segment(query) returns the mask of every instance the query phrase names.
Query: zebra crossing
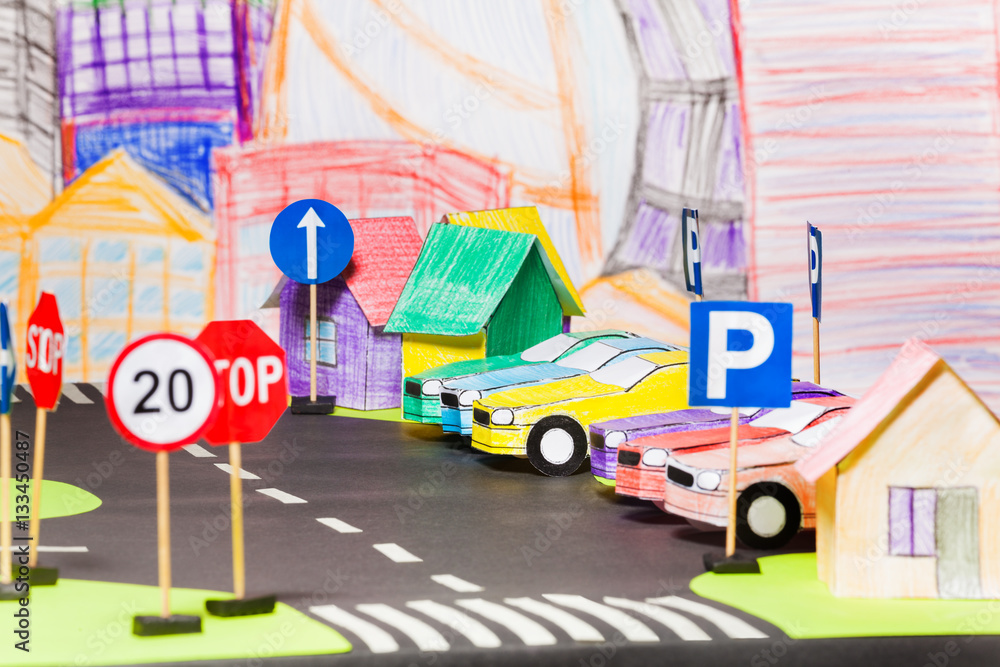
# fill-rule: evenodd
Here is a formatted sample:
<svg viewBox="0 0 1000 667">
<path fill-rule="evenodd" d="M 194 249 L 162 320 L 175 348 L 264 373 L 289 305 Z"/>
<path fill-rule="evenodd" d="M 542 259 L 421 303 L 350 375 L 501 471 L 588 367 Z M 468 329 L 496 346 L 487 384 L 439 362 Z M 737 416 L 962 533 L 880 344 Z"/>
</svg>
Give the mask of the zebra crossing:
<svg viewBox="0 0 1000 667">
<path fill-rule="evenodd" d="M 331 604 L 309 607 L 310 612 L 354 640 L 356 649 L 366 647 L 373 653 L 393 653 L 412 648 L 422 651 L 447 651 L 453 648 L 497 648 L 503 645 L 546 646 L 570 643 L 602 644 L 609 642 L 658 643 L 668 641 L 710 641 L 714 639 L 764 639 L 769 635 L 733 614 L 700 601 L 678 596 L 653 597 L 640 600 L 606 596 L 599 601 L 580 595 L 562 594 L 542 594 L 539 599 L 531 597 L 505 598 L 501 601 L 478 598 L 459 598 L 448 604 L 428 599 L 408 601 L 399 608 L 383 603 L 358 604 L 352 609 Z"/>
<path fill-rule="evenodd" d="M 106 394 L 106 383 L 63 383 L 60 403 L 67 401 L 71 403 L 83 405 L 92 405 Z M 12 403 L 19 403 L 32 399 L 32 393 L 30 385 L 26 383 L 15 385 L 12 395 Z M 88 388 L 90 396 L 81 389 Z"/>
</svg>

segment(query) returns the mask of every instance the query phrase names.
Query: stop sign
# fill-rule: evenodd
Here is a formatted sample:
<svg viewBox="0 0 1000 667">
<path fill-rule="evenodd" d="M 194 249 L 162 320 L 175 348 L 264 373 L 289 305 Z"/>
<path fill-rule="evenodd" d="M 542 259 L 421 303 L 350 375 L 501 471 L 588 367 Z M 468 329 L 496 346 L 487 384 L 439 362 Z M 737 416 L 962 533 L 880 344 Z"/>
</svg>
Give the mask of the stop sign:
<svg viewBox="0 0 1000 667">
<path fill-rule="evenodd" d="M 53 410 L 61 393 L 61 389 L 66 342 L 63 326 L 60 319 L 56 298 L 52 293 L 43 292 L 36 307 L 27 322 L 27 338 L 25 362 L 26 372 L 37 408 Z"/>
<path fill-rule="evenodd" d="M 284 350 L 250 320 L 211 321 L 196 339 L 213 353 L 223 389 L 224 401 L 217 420 L 204 436 L 205 440 L 212 445 L 225 445 L 234 442 L 247 443 L 263 440 L 287 407 L 287 376 Z"/>
</svg>

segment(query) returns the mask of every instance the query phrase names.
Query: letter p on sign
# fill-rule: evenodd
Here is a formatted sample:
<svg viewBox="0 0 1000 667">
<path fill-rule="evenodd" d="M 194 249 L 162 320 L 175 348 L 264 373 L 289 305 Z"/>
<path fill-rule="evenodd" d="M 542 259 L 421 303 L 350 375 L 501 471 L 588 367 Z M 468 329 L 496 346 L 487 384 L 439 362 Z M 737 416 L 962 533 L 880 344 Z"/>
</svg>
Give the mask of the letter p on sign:
<svg viewBox="0 0 1000 667">
<path fill-rule="evenodd" d="M 748 407 L 789 407 L 791 399 L 792 304 L 783 303 L 717 302 L 691 303 L 691 341 L 689 387 L 689 404 L 693 406 Z"/>
</svg>

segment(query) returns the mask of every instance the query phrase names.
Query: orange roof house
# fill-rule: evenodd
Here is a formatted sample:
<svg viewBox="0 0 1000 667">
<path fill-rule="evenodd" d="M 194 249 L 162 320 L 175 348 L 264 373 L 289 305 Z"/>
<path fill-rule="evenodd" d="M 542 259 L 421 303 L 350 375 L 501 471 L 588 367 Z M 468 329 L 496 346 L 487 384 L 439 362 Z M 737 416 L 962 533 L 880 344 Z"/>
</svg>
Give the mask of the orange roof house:
<svg viewBox="0 0 1000 667">
<path fill-rule="evenodd" d="M 893 363 L 811 456 L 796 465 L 808 481 L 817 482 L 817 573 L 836 596 L 886 598 L 1000 598 L 1000 439 L 1000 422 L 978 397 L 934 351 L 914 338 L 905 345 Z"/>
</svg>

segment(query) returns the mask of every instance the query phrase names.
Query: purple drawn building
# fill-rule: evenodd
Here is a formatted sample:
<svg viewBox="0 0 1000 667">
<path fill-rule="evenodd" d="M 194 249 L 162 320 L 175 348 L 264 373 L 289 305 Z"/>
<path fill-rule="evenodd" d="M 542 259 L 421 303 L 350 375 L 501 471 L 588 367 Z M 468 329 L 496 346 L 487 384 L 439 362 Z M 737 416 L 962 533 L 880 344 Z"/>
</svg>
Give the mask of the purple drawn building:
<svg viewBox="0 0 1000 667">
<path fill-rule="evenodd" d="M 201 208 L 212 207 L 210 158 L 213 148 L 252 138 L 273 14 L 273 0 L 77 0 L 60 7 L 57 15 L 58 75 L 64 145 L 64 177 L 68 183 L 109 151 L 124 147 L 139 163 L 164 178 Z"/>
<path fill-rule="evenodd" d="M 402 392 L 402 335 L 383 332 L 384 327 L 419 255 L 422 243 L 412 217 L 351 219 L 356 242 L 351 262 L 340 277 L 317 286 L 317 388 L 319 395 L 335 395 L 337 406 L 361 410 L 400 408 Z M 280 307 L 280 326 L 279 343 L 286 352 L 290 391 L 293 396 L 308 396 L 310 377 L 309 287 L 283 277 L 263 308 Z"/>
<path fill-rule="evenodd" d="M 746 243 L 743 225 L 744 181 L 741 160 L 740 112 L 727 0 L 618 0 L 636 67 L 640 75 L 640 123 L 635 171 L 625 221 L 605 268 L 607 275 L 647 266 L 684 291 L 679 227 L 682 208 L 698 208 L 702 241 L 702 269 L 710 283 L 710 298 L 745 297 L 746 293 Z"/>
</svg>

